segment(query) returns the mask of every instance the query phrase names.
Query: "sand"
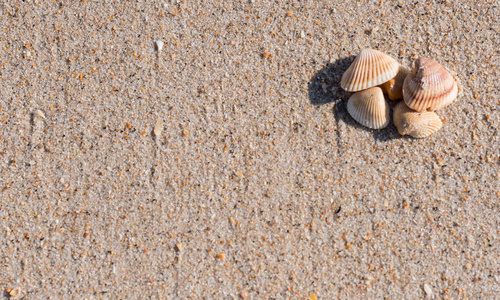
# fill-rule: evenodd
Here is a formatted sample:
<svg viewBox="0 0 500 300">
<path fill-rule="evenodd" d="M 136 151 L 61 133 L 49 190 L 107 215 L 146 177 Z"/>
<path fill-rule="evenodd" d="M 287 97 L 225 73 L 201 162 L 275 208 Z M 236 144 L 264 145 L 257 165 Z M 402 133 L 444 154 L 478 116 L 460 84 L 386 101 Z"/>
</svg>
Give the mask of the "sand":
<svg viewBox="0 0 500 300">
<path fill-rule="evenodd" d="M 499 31 L 500 7 L 496 1 L 217 1 L 67 1 L 29 0 L 0 3 L 0 73 L 0 280 L 1 298 L 50 299 L 404 299 L 494 299 L 500 292 L 500 145 Z M 425 140 L 400 136 L 393 124 L 379 131 L 359 126 L 347 113 L 345 104 L 349 94 L 340 89 L 340 78 L 360 49 L 368 47 L 383 51 L 409 67 L 418 56 L 432 57 L 450 71 L 461 82 L 458 100 L 437 113 L 445 122 L 442 129 Z M 156 41 L 165 43 L 160 52 Z"/>
</svg>

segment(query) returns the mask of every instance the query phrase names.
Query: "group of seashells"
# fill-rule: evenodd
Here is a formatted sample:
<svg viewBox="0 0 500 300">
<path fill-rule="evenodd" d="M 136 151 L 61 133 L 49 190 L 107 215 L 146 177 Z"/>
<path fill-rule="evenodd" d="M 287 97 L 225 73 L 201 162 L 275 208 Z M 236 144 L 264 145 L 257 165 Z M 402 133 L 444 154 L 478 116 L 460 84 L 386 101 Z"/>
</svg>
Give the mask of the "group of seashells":
<svg viewBox="0 0 500 300">
<path fill-rule="evenodd" d="M 424 138 L 439 130 L 443 123 L 434 111 L 449 105 L 456 99 L 458 92 L 458 86 L 456 81 L 446 69 L 434 60 L 422 57 L 417 59 L 411 71 L 389 56 L 379 51 L 371 49 L 363 49 L 343 75 L 340 86 L 346 91 L 355 92 L 349 99 L 347 105 L 348 112 L 356 121 L 365 126 L 374 129 L 380 129 L 388 126 L 390 119 L 390 107 L 384 96 L 384 91 L 388 96 L 390 100 L 405 100 L 394 106 L 393 119 L 398 131 L 402 135 L 409 135 L 415 138 Z"/>
</svg>

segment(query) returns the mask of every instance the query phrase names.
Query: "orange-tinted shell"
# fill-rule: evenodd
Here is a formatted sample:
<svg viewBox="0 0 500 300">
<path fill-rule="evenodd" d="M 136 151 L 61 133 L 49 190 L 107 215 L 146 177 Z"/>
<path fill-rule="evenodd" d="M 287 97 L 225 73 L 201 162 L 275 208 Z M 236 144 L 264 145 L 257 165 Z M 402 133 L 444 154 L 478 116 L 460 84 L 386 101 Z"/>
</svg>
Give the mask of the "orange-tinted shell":
<svg viewBox="0 0 500 300">
<path fill-rule="evenodd" d="M 342 75 L 341 86 L 344 90 L 353 92 L 362 90 L 379 85 L 387 81 L 396 76 L 399 65 L 397 61 L 385 54 L 379 51 L 371 49 L 363 49 L 361 51 L 345 73 Z"/>
<path fill-rule="evenodd" d="M 442 108 L 451 103 L 456 99 L 458 91 L 457 82 L 447 70 L 434 60 L 427 58 L 420 58 L 415 61 L 415 66 L 411 73 L 407 75 L 403 85 L 403 92 L 404 100 L 408 107 L 414 110 L 421 112 L 428 110 L 433 111 Z"/>
<path fill-rule="evenodd" d="M 435 112 L 431 112 L 427 111 L 423 112 L 417 112 L 409 108 L 404 102 L 399 102 L 396 106 L 393 113 L 393 117 L 395 125 L 398 131 L 402 135 L 409 135 L 415 138 L 424 138 L 429 136 L 439 130 L 442 126 L 442 122 L 439 117 Z"/>
<path fill-rule="evenodd" d="M 406 77 L 410 72 L 410 71 L 407 67 L 400 65 L 398 71 L 398 72 L 395 77 L 385 83 L 381 85 L 381 87 L 387 94 L 390 100 L 398 100 L 403 98 L 403 84 Z"/>
<path fill-rule="evenodd" d="M 365 126 L 374 129 L 380 129 L 385 127 L 389 124 L 390 118 L 390 108 L 384 97 L 382 90 L 378 87 L 374 87 L 353 94 L 349 99 L 347 105 L 347 109 L 349 113 L 356 121 Z"/>
</svg>

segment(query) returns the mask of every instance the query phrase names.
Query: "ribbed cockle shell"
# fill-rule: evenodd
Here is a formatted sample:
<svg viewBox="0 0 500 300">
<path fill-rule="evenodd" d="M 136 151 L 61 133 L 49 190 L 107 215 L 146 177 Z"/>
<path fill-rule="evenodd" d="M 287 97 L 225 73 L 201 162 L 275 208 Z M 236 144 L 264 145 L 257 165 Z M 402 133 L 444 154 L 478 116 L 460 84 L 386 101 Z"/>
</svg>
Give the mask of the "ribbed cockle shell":
<svg viewBox="0 0 500 300">
<path fill-rule="evenodd" d="M 407 67 L 400 65 L 398 71 L 398 72 L 395 77 L 386 82 L 381 85 L 381 87 L 388 96 L 390 100 L 398 100 L 403 98 L 403 84 L 406 77 L 410 72 L 410 71 Z"/>
<path fill-rule="evenodd" d="M 404 102 L 400 102 L 395 106 L 393 114 L 393 119 L 398 131 L 402 135 L 409 135 L 415 138 L 424 138 L 429 136 L 440 129 L 442 125 L 442 122 L 437 114 L 434 112 L 427 111 L 423 112 L 417 112 L 409 108 Z"/>
<path fill-rule="evenodd" d="M 353 94 L 349 99 L 347 105 L 347 109 L 349 113 L 356 121 L 365 126 L 374 129 L 380 129 L 385 127 L 389 124 L 390 118 L 390 108 L 384 97 L 382 90 L 378 87 L 374 87 Z"/>
<path fill-rule="evenodd" d="M 404 100 L 408 107 L 418 112 L 433 111 L 442 108 L 451 103 L 456 99 L 458 91 L 457 82 L 447 70 L 434 60 L 427 58 L 420 58 L 415 61 L 414 67 L 411 73 L 407 75 L 403 85 L 403 92 Z"/>
<path fill-rule="evenodd" d="M 353 92 L 362 90 L 379 85 L 395 77 L 398 71 L 399 63 L 395 60 L 387 55 L 379 51 L 371 49 L 362 49 L 354 61 L 343 75 L 341 81 L 341 86 L 344 90 Z"/>
</svg>

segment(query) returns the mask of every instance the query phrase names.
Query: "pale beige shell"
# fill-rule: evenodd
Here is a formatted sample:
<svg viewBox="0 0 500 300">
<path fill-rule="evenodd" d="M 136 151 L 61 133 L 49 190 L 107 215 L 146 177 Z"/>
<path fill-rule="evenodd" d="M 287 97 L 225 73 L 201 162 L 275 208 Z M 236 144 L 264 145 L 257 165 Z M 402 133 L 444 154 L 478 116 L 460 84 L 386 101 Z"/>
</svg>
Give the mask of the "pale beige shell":
<svg viewBox="0 0 500 300">
<path fill-rule="evenodd" d="M 407 75 L 403 85 L 403 94 L 405 103 L 412 109 L 421 112 L 428 110 L 433 111 L 442 108 L 451 103 L 456 99 L 458 91 L 458 86 L 456 81 L 447 70 L 434 60 L 427 58 L 420 58 L 415 61 L 415 66 L 411 73 Z"/>
<path fill-rule="evenodd" d="M 385 99 L 382 90 L 378 87 L 374 87 L 366 90 L 355 93 L 349 99 L 347 105 L 347 109 L 349 113 L 356 121 L 365 126 L 374 129 L 380 129 L 386 127 L 390 121 L 390 109 L 389 105 Z"/>
<path fill-rule="evenodd" d="M 407 67 L 400 65 L 397 73 L 396 76 L 385 83 L 382 84 L 381 87 L 388 96 L 390 100 L 398 100 L 403 98 L 403 84 L 406 77 L 410 72 L 410 71 Z"/>
<path fill-rule="evenodd" d="M 362 49 L 354 61 L 343 75 L 341 81 L 341 86 L 344 90 L 353 92 L 362 90 L 379 85 L 390 80 L 397 75 L 399 65 L 397 61 L 385 54 L 379 51 L 371 49 Z"/>
<path fill-rule="evenodd" d="M 399 102 L 396 106 L 393 113 L 393 117 L 395 125 L 398 131 L 402 135 L 409 135 L 415 138 L 424 138 L 429 136 L 439 130 L 442 126 L 442 122 L 439 117 L 435 112 L 431 112 L 427 111 L 423 112 L 417 112 L 409 108 L 404 102 Z"/>
</svg>

